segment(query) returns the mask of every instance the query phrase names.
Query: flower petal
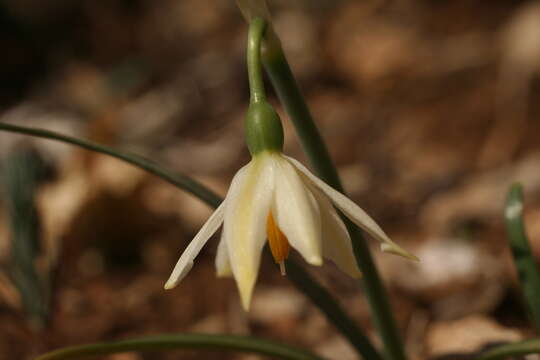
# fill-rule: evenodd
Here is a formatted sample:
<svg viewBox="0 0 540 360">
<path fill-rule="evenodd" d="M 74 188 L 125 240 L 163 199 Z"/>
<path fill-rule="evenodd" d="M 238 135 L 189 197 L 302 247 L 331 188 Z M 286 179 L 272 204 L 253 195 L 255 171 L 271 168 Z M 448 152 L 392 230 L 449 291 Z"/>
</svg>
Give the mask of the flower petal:
<svg viewBox="0 0 540 360">
<path fill-rule="evenodd" d="M 313 186 L 309 186 L 319 205 L 321 219 L 322 233 L 322 240 L 323 256 L 331 260 L 344 272 L 353 278 L 357 278 L 361 277 L 361 273 L 356 262 L 354 255 L 350 237 L 346 227 L 341 218 L 326 196 Z"/>
<path fill-rule="evenodd" d="M 314 175 L 298 161 L 290 157 L 286 157 L 295 167 L 299 171 L 316 187 L 328 196 L 335 206 L 339 208 L 348 218 L 374 238 L 382 242 L 381 247 L 382 251 L 396 254 L 414 260 L 418 260 L 418 258 L 408 252 L 392 241 L 368 214 L 344 195 L 331 187 Z"/>
<path fill-rule="evenodd" d="M 216 257 L 215 261 L 216 271 L 218 277 L 229 277 L 233 275 L 228 252 L 227 245 L 224 239 L 223 231 L 221 238 L 218 244 Z"/>
<path fill-rule="evenodd" d="M 182 254 L 177 263 L 164 287 L 166 289 L 170 289 L 176 286 L 187 274 L 192 267 L 195 258 L 212 235 L 216 232 L 223 222 L 225 205 L 226 203 L 224 200 L 199 231 Z"/>
<path fill-rule="evenodd" d="M 226 199 L 227 203 L 224 220 L 224 241 L 226 242 L 233 274 L 237 283 L 244 309 L 248 310 L 254 285 L 257 277 L 262 249 L 266 239 L 266 222 L 273 196 L 274 180 L 274 169 L 268 153 L 261 153 L 252 160 L 246 167 L 245 173 L 241 176 L 237 175 L 233 180 Z"/>
<path fill-rule="evenodd" d="M 292 165 L 280 155 L 274 156 L 274 160 L 276 168 L 276 182 L 275 197 L 272 212 L 279 228 L 284 233 L 292 247 L 299 251 L 306 261 L 313 265 L 322 265 L 321 230 L 320 216 L 317 202 Z"/>
</svg>

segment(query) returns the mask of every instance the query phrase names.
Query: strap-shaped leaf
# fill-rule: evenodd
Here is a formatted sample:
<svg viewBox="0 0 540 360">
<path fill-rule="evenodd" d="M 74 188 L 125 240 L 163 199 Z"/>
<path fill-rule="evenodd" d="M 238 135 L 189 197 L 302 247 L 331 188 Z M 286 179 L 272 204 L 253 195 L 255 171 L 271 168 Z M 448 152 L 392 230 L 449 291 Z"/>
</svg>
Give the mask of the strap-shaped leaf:
<svg viewBox="0 0 540 360">
<path fill-rule="evenodd" d="M 525 230 L 523 219 L 523 193 L 521 184 L 513 184 L 508 192 L 504 214 L 505 218 L 510 248 L 511 248 L 514 262 L 528 309 L 537 330 L 540 330 L 540 274 L 536 265 Z"/>
<path fill-rule="evenodd" d="M 8 269 L 8 273 L 19 294 L 28 319 L 33 326 L 41 328 L 47 324 L 50 308 L 50 267 L 36 268 L 36 262 L 39 257 L 46 256 L 43 252 L 41 241 L 40 221 L 39 216 L 35 203 L 35 197 L 41 181 L 47 171 L 47 166 L 39 154 L 30 148 L 20 146 L 7 156 L 3 164 L 0 179 L 1 186 L 10 226 L 10 259 Z"/>
<path fill-rule="evenodd" d="M 532 339 L 521 342 L 515 343 L 498 346 L 478 356 L 475 360 L 488 360 L 507 359 L 512 356 L 520 356 L 524 355 L 540 353 L 540 339 Z"/>
<path fill-rule="evenodd" d="M 269 78 L 295 129 L 303 148 L 315 173 L 330 186 L 343 193 L 343 190 L 339 176 L 327 148 L 301 92 L 284 53 L 280 45 L 280 41 L 274 32 L 268 34 L 262 54 L 262 60 Z M 358 266 L 363 274 L 361 284 L 365 291 L 373 313 L 374 322 L 380 333 L 388 360 L 406 360 L 406 356 L 399 332 L 396 325 L 384 286 L 361 231 L 352 224 L 349 220 L 345 220 L 351 238 L 355 256 Z"/>
<path fill-rule="evenodd" d="M 159 335 L 120 341 L 99 343 L 62 348 L 45 354 L 34 360 L 65 360 L 127 352 L 154 351 L 160 351 L 180 349 L 194 349 L 234 351 L 254 353 L 281 359 L 294 360 L 322 360 L 322 358 L 307 351 L 279 343 L 246 336 L 192 334 L 179 334 L 175 335 Z"/>
<path fill-rule="evenodd" d="M 170 171 L 152 161 L 141 156 L 125 152 L 97 143 L 68 136 L 44 129 L 32 128 L 25 127 L 4 123 L 0 123 L 0 131 L 5 131 L 29 135 L 37 137 L 55 140 L 111 156 L 131 164 L 157 176 L 177 187 L 189 192 L 211 206 L 216 208 L 221 202 L 220 197 L 200 183 L 188 176 Z"/>
</svg>

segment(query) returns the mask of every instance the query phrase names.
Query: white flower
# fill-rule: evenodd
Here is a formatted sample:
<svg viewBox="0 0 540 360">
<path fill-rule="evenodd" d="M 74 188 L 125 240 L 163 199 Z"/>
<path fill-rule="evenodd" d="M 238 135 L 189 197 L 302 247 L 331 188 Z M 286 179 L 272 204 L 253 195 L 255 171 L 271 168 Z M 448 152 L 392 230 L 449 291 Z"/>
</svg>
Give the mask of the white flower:
<svg viewBox="0 0 540 360">
<path fill-rule="evenodd" d="M 238 286 L 243 306 L 247 310 L 249 306 L 259 267 L 262 250 L 267 238 L 276 262 L 284 269 L 283 262 L 288 255 L 289 244 L 300 253 L 307 262 L 313 265 L 322 265 L 323 257 L 332 260 L 341 270 L 354 277 L 359 277 L 360 273 L 354 258 L 350 237 L 342 220 L 332 205 L 332 203 L 357 225 L 374 238 L 382 242 L 381 249 L 410 258 L 414 257 L 390 240 L 380 227 L 359 207 L 345 196 L 332 188 L 315 176 L 299 162 L 276 151 L 263 151 L 256 156 L 235 175 L 225 199 L 200 230 L 181 256 L 165 286 L 166 289 L 173 288 L 185 277 L 193 265 L 193 261 L 207 241 L 223 223 L 223 230 L 216 257 L 217 276 L 234 276 Z"/>
</svg>

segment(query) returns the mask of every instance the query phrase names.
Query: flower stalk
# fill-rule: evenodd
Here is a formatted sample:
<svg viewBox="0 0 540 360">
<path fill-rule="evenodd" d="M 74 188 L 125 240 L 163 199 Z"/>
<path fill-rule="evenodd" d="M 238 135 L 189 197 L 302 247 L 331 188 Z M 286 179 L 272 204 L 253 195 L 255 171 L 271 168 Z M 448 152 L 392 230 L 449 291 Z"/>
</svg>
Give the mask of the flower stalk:
<svg viewBox="0 0 540 360">
<path fill-rule="evenodd" d="M 251 23 L 249 27 L 247 46 L 247 63 L 250 93 L 250 103 L 245 122 L 246 132 L 246 142 L 252 156 L 255 156 L 264 151 L 279 152 L 283 151 L 284 136 L 281 121 L 278 115 L 274 109 L 267 101 L 263 77 L 263 68 L 261 62 L 261 46 L 265 31 L 267 27 L 267 23 L 263 18 L 257 17 Z"/>
<path fill-rule="evenodd" d="M 266 101 L 266 95 L 263 78 L 261 60 L 261 46 L 265 31 L 267 27 L 267 22 L 263 19 L 257 16 L 251 23 L 249 27 L 247 51 L 247 62 L 250 93 L 250 102 L 254 103 L 262 101 Z"/>
</svg>

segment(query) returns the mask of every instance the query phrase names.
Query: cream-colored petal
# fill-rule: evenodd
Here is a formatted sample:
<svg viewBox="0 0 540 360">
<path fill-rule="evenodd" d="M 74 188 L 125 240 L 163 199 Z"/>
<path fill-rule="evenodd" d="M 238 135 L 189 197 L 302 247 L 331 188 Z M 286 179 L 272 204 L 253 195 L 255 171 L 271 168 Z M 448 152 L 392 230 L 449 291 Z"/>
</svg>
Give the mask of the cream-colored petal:
<svg viewBox="0 0 540 360">
<path fill-rule="evenodd" d="M 323 256 L 333 261 L 342 271 L 355 278 L 361 277 L 361 273 L 356 262 L 354 255 L 350 237 L 345 225 L 340 217 L 326 196 L 313 186 L 309 186 L 318 203 L 321 217 L 322 237 L 322 242 Z"/>
<path fill-rule="evenodd" d="M 320 220 L 320 216 L 317 202 L 312 194 L 292 165 L 280 155 L 275 155 L 274 158 L 276 173 L 275 196 L 272 208 L 272 212 L 278 226 L 287 238 L 291 246 L 297 250 L 304 258 L 309 263 L 315 265 L 322 265 L 321 225 Z"/>
<path fill-rule="evenodd" d="M 223 231 L 221 238 L 218 244 L 216 257 L 215 261 L 216 271 L 218 277 L 229 277 L 233 275 L 228 252 L 227 245 L 224 239 Z"/>
<path fill-rule="evenodd" d="M 232 183 L 226 199 L 227 203 L 224 220 L 224 238 L 226 242 L 233 274 L 238 286 L 244 309 L 249 309 L 253 288 L 257 278 L 261 254 L 266 238 L 266 222 L 270 209 L 274 186 L 274 169 L 268 153 L 260 153 L 247 166 L 244 176 L 235 178 Z"/>
<path fill-rule="evenodd" d="M 227 201 L 223 201 L 199 231 L 180 257 L 168 280 L 165 285 L 165 289 L 170 289 L 174 287 L 185 277 L 192 267 L 195 258 L 212 235 L 216 232 L 223 222 L 225 205 Z"/>
<path fill-rule="evenodd" d="M 374 238 L 382 242 L 381 246 L 381 250 L 403 256 L 410 259 L 417 260 L 419 259 L 408 252 L 392 241 L 372 218 L 363 210 L 344 195 L 328 185 L 313 174 L 298 161 L 290 157 L 286 157 L 295 167 L 300 172 L 316 187 L 329 197 L 333 204 L 341 210 L 348 218 Z"/>
</svg>

